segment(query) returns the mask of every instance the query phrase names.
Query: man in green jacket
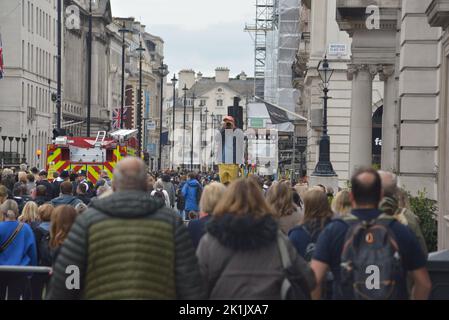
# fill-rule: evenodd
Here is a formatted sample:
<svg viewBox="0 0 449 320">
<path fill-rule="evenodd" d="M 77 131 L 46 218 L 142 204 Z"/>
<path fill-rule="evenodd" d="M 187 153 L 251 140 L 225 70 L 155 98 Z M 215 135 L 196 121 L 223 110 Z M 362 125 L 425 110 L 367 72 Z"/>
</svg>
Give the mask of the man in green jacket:
<svg viewBox="0 0 449 320">
<path fill-rule="evenodd" d="M 48 299 L 92 299 L 96 300 L 111 299 L 203 299 L 202 281 L 197 259 L 187 230 L 171 209 L 165 208 L 163 202 L 151 197 L 147 191 L 147 177 L 145 165 L 139 158 L 127 158 L 118 163 L 114 172 L 113 187 L 114 193 L 109 197 L 92 201 L 91 206 L 82 216 L 78 217 L 62 247 L 54 266 L 54 272 L 49 285 Z M 76 274 L 80 275 L 77 287 Z"/>
</svg>

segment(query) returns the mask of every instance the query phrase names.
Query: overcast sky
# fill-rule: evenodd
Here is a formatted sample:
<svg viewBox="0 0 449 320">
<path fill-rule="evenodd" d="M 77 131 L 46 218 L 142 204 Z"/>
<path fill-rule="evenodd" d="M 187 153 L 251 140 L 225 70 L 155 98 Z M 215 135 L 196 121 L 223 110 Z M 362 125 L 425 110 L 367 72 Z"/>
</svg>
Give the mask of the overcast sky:
<svg viewBox="0 0 449 320">
<path fill-rule="evenodd" d="M 255 0 L 115 0 L 111 0 L 111 4 L 113 16 L 128 17 L 134 17 L 142 22 L 146 27 L 147 32 L 162 37 L 165 42 L 165 61 L 169 66 L 171 73 L 184 69 L 193 69 L 197 72 L 201 71 L 205 76 L 213 76 L 215 67 L 230 67 L 232 77 L 244 71 L 249 75 L 253 75 L 254 69 L 254 47 L 252 37 L 244 31 L 245 23 L 253 24 L 255 17 Z"/>
</svg>

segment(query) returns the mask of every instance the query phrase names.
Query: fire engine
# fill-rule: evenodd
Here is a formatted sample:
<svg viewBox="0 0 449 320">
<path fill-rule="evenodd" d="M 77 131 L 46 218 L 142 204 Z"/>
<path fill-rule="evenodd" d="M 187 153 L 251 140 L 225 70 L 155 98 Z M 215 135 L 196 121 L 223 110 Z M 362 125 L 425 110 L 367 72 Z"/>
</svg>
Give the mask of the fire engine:
<svg viewBox="0 0 449 320">
<path fill-rule="evenodd" d="M 136 156 L 137 145 L 137 141 L 135 137 L 137 130 L 120 130 L 110 134 L 108 139 L 105 131 L 99 131 L 96 138 L 62 136 L 57 137 L 53 142 L 47 146 L 47 165 L 48 179 L 52 181 L 54 172 L 60 173 L 65 170 L 77 173 L 84 170 L 87 174 L 87 179 L 94 184 L 98 182 L 102 169 L 106 172 L 111 179 L 116 164 L 123 158 L 129 156 Z"/>
</svg>

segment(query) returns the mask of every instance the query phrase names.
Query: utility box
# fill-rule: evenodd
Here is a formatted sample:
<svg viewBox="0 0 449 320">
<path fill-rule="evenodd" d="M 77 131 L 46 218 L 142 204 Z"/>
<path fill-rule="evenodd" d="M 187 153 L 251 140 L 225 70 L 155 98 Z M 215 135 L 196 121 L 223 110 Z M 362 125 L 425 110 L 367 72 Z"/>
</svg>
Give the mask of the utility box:
<svg viewBox="0 0 449 320">
<path fill-rule="evenodd" d="M 429 254 L 428 264 L 427 266 L 432 283 L 432 289 L 431 294 L 429 298 L 431 300 L 449 300 L 449 250 L 442 251 L 436 252 Z"/>
</svg>

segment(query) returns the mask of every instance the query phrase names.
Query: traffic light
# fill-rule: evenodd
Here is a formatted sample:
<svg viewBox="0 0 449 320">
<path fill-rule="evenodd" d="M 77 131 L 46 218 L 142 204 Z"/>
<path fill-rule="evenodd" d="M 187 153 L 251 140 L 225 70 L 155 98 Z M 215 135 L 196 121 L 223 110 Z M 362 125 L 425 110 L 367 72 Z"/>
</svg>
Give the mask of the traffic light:
<svg viewBox="0 0 449 320">
<path fill-rule="evenodd" d="M 67 136 L 67 132 L 66 129 L 55 129 L 51 132 L 53 133 L 53 139 L 54 141 L 57 137 L 66 136 Z"/>
</svg>

